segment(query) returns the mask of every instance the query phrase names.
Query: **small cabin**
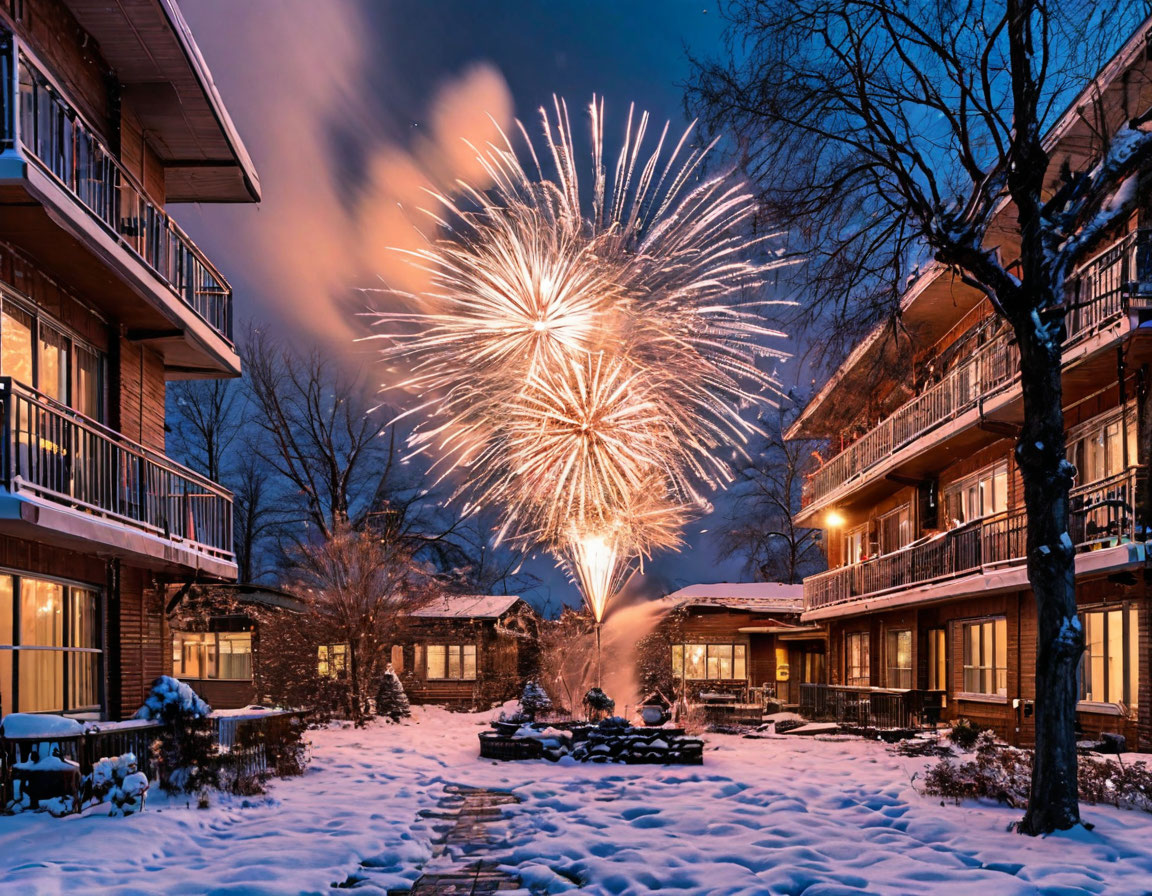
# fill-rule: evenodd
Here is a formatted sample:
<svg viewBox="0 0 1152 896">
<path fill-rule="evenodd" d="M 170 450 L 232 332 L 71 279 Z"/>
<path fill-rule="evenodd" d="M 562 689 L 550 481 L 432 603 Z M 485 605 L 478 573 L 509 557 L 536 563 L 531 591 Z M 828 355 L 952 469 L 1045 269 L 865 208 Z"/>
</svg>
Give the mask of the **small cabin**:
<svg viewBox="0 0 1152 896">
<path fill-rule="evenodd" d="M 486 707 L 519 696 L 525 682 L 537 674 L 539 614 L 519 596 L 471 595 L 441 595 L 409 616 L 401 642 L 393 645 L 391 659 L 411 702 L 442 705 L 458 708 Z"/>
<path fill-rule="evenodd" d="M 822 626 L 801 624 L 802 586 L 777 583 L 719 583 L 688 586 L 664 597 L 664 627 L 671 641 L 672 675 L 679 689 L 694 696 L 704 693 L 729 694 L 747 699 L 773 699 L 784 705 L 799 704 L 799 683 L 825 683 L 826 632 Z"/>
<path fill-rule="evenodd" d="M 230 709 L 244 707 L 259 701 L 257 683 L 260 669 L 260 620 L 268 618 L 268 613 L 303 613 L 306 607 L 297 597 L 284 591 L 256 585 L 221 584 L 194 584 L 171 590 L 167 605 L 172 676 L 186 683 L 214 709 Z"/>
</svg>

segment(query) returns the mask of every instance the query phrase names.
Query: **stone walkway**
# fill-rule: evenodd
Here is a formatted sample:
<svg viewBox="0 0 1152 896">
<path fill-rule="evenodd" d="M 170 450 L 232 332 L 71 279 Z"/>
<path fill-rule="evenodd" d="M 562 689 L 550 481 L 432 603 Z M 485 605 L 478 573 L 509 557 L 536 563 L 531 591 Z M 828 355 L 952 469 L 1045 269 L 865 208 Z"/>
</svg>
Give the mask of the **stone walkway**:
<svg viewBox="0 0 1152 896">
<path fill-rule="evenodd" d="M 433 847 L 434 864 L 453 855 L 478 856 L 509 844 L 489 828 L 489 823 L 504 818 L 502 806 L 519 803 L 520 799 L 511 793 L 448 784 L 437 808 L 420 812 L 422 817 L 445 822 L 433 828 L 442 834 Z M 413 896 L 476 896 L 521 889 L 520 879 L 500 870 L 495 863 L 478 858 L 460 867 L 430 870 L 416 881 L 409 893 Z"/>
</svg>

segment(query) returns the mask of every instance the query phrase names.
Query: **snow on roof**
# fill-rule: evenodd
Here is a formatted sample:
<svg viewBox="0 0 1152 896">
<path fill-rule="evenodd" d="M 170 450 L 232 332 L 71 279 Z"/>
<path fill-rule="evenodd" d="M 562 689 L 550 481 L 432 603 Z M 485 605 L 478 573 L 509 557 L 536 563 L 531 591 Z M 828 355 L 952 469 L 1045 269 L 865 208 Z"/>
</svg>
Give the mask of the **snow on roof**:
<svg viewBox="0 0 1152 896">
<path fill-rule="evenodd" d="M 420 618 L 498 618 L 510 609 L 520 598 L 515 595 L 441 595 L 426 606 L 413 612 L 412 616 Z"/>
<path fill-rule="evenodd" d="M 675 606 L 714 606 L 728 609 L 769 612 L 800 613 L 803 605 L 803 590 L 800 584 L 770 583 L 702 583 L 686 587 L 668 595 L 665 599 Z"/>
</svg>

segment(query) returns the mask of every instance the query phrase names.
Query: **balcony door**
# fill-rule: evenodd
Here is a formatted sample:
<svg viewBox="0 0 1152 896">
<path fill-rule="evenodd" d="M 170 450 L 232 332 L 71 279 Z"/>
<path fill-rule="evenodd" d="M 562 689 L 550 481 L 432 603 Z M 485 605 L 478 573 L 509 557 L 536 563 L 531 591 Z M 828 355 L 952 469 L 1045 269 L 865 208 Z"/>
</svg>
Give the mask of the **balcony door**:
<svg viewBox="0 0 1152 896">
<path fill-rule="evenodd" d="M 889 554 L 904 548 L 914 540 L 914 524 L 912 508 L 911 504 L 905 504 L 900 507 L 880 517 L 878 523 L 880 546 L 880 555 Z"/>
</svg>

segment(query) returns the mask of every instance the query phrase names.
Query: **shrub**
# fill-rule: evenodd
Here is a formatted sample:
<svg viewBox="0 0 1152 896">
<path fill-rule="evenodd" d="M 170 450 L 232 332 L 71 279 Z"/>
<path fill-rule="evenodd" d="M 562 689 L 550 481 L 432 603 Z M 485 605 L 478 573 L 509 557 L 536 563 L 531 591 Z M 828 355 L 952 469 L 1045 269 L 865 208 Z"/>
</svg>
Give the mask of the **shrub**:
<svg viewBox="0 0 1152 896">
<path fill-rule="evenodd" d="M 976 745 L 977 741 L 984 730 L 965 718 L 960 718 L 952 722 L 952 729 L 948 736 L 954 744 L 966 751 L 972 750 Z"/>
<path fill-rule="evenodd" d="M 405 718 L 411 715 L 410 704 L 400 680 L 396 674 L 391 663 L 389 662 L 380 680 L 375 705 L 377 715 L 389 718 L 394 722 L 399 722 L 401 718 Z"/>
<path fill-rule="evenodd" d="M 542 686 L 536 680 L 529 680 L 525 685 L 520 698 L 520 710 L 523 715 L 533 720 L 540 714 L 550 712 L 553 707 L 552 701 Z"/>
<path fill-rule="evenodd" d="M 97 803 L 108 801 L 111 805 L 109 816 L 127 816 L 143 810 L 149 783 L 146 775 L 138 770 L 137 759 L 134 753 L 129 752 L 117 757 L 100 758 L 94 765 L 90 774 L 84 783 L 85 795 Z"/>
<path fill-rule="evenodd" d="M 212 709 L 185 684 L 167 676 L 161 676 L 154 683 L 145 703 L 136 714 L 137 718 L 156 720 L 165 724 L 159 736 L 152 746 L 152 752 L 158 771 L 160 788 L 166 793 L 191 793 L 217 786 L 220 763 L 215 727 L 207 717 Z"/>
<path fill-rule="evenodd" d="M 583 699 L 584 708 L 589 719 L 594 721 L 605 717 L 611 714 L 615 708 L 615 701 L 606 694 L 598 687 L 592 687 L 585 695 Z"/>
<path fill-rule="evenodd" d="M 996 744 L 989 732 L 982 732 L 977 739 L 974 758 L 964 763 L 947 757 L 928 770 L 924 780 L 923 793 L 959 801 L 963 799 L 992 799 L 1015 808 L 1022 808 L 1027 804 L 1032 772 L 1032 754 L 1028 751 Z M 1152 773 L 1143 760 L 1126 766 L 1122 761 L 1083 755 L 1079 763 L 1079 795 L 1081 800 L 1093 804 L 1107 804 L 1122 808 L 1152 812 Z"/>
</svg>

